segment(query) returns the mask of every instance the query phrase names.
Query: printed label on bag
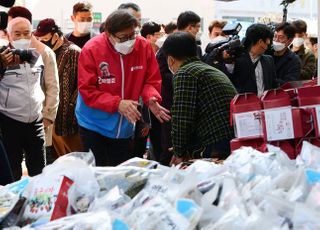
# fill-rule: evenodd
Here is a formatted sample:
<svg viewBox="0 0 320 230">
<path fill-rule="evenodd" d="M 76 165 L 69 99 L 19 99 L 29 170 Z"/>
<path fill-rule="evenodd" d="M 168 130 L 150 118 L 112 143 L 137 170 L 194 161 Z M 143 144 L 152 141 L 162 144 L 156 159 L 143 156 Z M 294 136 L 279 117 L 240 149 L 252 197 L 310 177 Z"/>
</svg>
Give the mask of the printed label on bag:
<svg viewBox="0 0 320 230">
<path fill-rule="evenodd" d="M 263 132 L 262 131 L 261 119 L 261 115 L 260 111 L 250 111 L 252 112 L 238 113 L 234 114 L 236 137 L 239 138 L 251 137 L 262 136 Z"/>
<path fill-rule="evenodd" d="M 292 112 L 291 108 L 282 108 L 284 109 L 279 109 L 265 110 L 265 121 L 267 136 L 267 140 L 270 141 L 284 140 L 289 139 L 293 139 L 294 137 L 294 128 L 293 123 Z"/>
</svg>

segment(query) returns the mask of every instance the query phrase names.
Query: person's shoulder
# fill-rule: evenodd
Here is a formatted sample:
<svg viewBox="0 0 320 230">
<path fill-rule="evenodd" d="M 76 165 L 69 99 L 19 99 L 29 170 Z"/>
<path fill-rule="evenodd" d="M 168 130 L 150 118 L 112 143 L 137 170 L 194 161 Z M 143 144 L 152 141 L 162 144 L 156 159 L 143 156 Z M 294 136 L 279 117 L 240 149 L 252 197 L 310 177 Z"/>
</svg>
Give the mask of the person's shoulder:
<svg viewBox="0 0 320 230">
<path fill-rule="evenodd" d="M 288 58 L 292 60 L 296 60 L 300 61 L 300 59 L 298 55 L 289 49 L 288 50 L 286 56 Z"/>
<path fill-rule="evenodd" d="M 262 57 L 259 57 L 267 61 L 268 62 L 274 62 L 274 60 L 272 56 L 267 54 L 263 54 L 263 55 L 260 56 Z"/>
<path fill-rule="evenodd" d="M 68 52 L 79 53 L 81 52 L 81 48 L 75 44 L 69 41 L 68 40 L 67 46 L 67 50 Z"/>
<path fill-rule="evenodd" d="M 104 33 L 102 33 L 92 38 L 87 42 L 86 43 L 82 49 L 82 51 L 85 50 L 89 50 L 99 48 L 97 49 L 101 49 L 106 43 L 106 37 Z"/>
<path fill-rule="evenodd" d="M 102 33 L 98 33 L 94 31 L 93 30 L 90 34 L 90 38 L 93 38 L 101 34 Z"/>
<path fill-rule="evenodd" d="M 137 36 L 136 39 L 136 43 L 138 47 L 142 47 L 144 48 L 148 47 L 152 48 L 151 47 L 150 41 L 149 43 L 145 38 L 141 36 Z"/>
<path fill-rule="evenodd" d="M 41 51 L 41 55 L 45 63 L 47 60 L 51 60 L 54 59 L 55 61 L 56 57 L 55 52 L 50 48 L 48 46 L 44 45 L 44 48 L 42 53 Z"/>
</svg>

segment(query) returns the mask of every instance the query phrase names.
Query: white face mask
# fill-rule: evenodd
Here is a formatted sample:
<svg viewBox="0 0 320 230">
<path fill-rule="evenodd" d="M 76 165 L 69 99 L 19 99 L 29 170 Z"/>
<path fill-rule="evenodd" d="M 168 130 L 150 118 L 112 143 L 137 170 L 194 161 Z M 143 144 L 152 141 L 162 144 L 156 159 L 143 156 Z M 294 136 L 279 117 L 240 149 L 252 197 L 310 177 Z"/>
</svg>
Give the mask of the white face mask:
<svg viewBox="0 0 320 230">
<path fill-rule="evenodd" d="M 126 41 L 127 42 L 118 43 L 117 41 L 114 46 L 114 47 L 116 50 L 118 52 L 124 55 L 125 55 L 131 52 L 135 43 L 136 39 L 134 37 L 134 39 Z"/>
<path fill-rule="evenodd" d="M 294 47 L 299 47 L 303 45 L 304 43 L 304 39 L 302 38 L 294 38 L 293 42 L 292 43 Z"/>
<path fill-rule="evenodd" d="M 228 41 L 228 38 L 227 38 L 223 36 L 220 35 L 216 37 L 211 40 L 212 45 L 213 44 L 223 42 Z"/>
<path fill-rule="evenodd" d="M 9 42 L 8 40 L 4 39 L 0 39 L 0 47 L 4 46 L 8 46 Z"/>
<path fill-rule="evenodd" d="M 29 48 L 31 43 L 31 39 L 18 39 L 20 40 L 16 40 L 11 42 L 12 46 L 16 49 L 27 49 Z"/>
<path fill-rule="evenodd" d="M 281 51 L 285 49 L 286 47 L 286 45 L 284 43 L 273 41 L 273 49 L 276 51 Z"/>
<path fill-rule="evenodd" d="M 155 42 L 155 45 L 160 49 L 163 45 L 167 37 L 168 36 L 164 36 L 160 38 Z"/>
<path fill-rule="evenodd" d="M 76 22 L 76 30 L 81 34 L 86 34 L 90 33 L 92 26 L 92 22 Z"/>
</svg>

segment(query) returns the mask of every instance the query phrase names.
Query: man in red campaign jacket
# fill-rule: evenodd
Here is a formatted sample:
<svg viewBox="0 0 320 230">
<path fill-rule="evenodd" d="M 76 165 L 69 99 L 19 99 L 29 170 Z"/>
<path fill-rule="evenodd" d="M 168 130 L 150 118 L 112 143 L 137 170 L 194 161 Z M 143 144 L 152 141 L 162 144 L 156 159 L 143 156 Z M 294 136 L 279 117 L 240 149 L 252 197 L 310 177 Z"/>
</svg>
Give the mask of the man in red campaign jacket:
<svg viewBox="0 0 320 230">
<path fill-rule="evenodd" d="M 106 23 L 105 32 L 93 38 L 85 45 L 80 54 L 78 72 L 78 84 L 79 92 L 76 109 L 76 114 L 80 128 L 80 135 L 86 150 L 92 150 L 95 156 L 97 166 L 113 166 L 123 162 L 132 156 L 131 141 L 134 131 L 134 125 L 136 121 L 140 119 L 141 115 L 138 109 L 138 98 L 141 96 L 145 105 L 149 107 L 151 111 L 161 122 L 170 120 L 169 111 L 160 106 L 161 98 L 160 94 L 161 88 L 161 78 L 158 65 L 154 54 L 150 44 L 143 38 L 138 36 L 135 29 L 138 24 L 136 18 L 127 11 L 119 10 L 114 12 L 107 18 Z"/>
</svg>

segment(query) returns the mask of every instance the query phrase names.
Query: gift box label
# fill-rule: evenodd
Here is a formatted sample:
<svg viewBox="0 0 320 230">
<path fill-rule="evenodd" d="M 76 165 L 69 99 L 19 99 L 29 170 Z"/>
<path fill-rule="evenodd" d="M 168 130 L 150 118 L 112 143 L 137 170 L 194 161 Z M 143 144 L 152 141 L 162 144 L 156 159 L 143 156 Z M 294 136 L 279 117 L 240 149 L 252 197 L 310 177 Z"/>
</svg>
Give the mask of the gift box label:
<svg viewBox="0 0 320 230">
<path fill-rule="evenodd" d="M 250 111 L 252 112 L 238 113 L 234 114 L 235 128 L 236 136 L 237 138 L 256 137 L 262 136 L 263 134 L 262 126 L 261 121 L 261 115 L 259 111 Z"/>
<path fill-rule="evenodd" d="M 265 123 L 266 127 L 267 139 L 269 141 L 282 140 L 293 139 L 294 137 L 294 129 L 292 116 L 292 112 L 291 108 L 283 108 L 279 109 L 274 109 L 266 110 L 264 111 L 265 115 Z"/>
</svg>

